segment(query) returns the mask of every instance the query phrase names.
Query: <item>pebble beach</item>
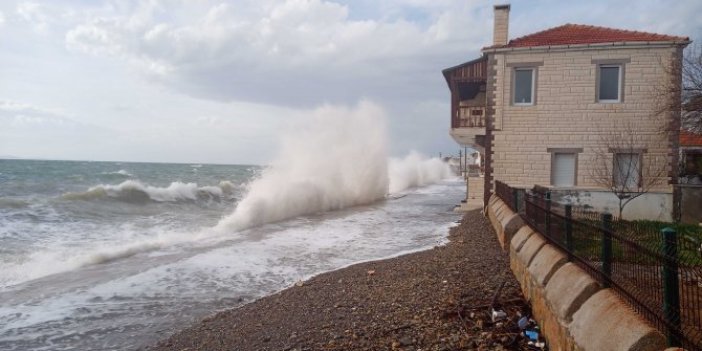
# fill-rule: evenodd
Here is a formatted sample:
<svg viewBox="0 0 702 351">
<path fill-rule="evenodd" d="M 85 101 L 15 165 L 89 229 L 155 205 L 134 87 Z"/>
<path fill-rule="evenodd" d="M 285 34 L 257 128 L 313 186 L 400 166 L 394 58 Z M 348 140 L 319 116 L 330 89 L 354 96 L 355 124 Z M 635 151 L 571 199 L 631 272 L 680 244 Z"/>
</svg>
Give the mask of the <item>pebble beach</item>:
<svg viewBox="0 0 702 351">
<path fill-rule="evenodd" d="M 484 216 L 476 210 L 466 213 L 460 224 L 450 230 L 449 243 L 429 250 L 378 261 L 366 262 L 316 276 L 279 292 L 240 307 L 218 313 L 182 330 L 148 348 L 152 351 L 179 350 L 336 350 L 526 350 L 525 340 L 520 337 L 516 322 L 519 317 L 529 312 L 516 280 L 509 269 L 508 256 L 500 248 L 493 230 Z M 503 320 L 493 322 L 490 315 L 493 307 L 503 310 L 507 315 Z"/>
</svg>

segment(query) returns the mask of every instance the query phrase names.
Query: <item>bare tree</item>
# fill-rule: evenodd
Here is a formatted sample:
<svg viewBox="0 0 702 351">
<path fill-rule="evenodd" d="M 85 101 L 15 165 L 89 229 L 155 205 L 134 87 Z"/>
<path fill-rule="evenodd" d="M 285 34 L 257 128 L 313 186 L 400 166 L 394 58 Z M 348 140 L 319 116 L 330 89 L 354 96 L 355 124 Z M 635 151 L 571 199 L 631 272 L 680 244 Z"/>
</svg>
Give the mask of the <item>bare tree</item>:
<svg viewBox="0 0 702 351">
<path fill-rule="evenodd" d="M 595 149 L 592 167 L 590 169 L 592 181 L 599 186 L 607 189 L 619 199 L 619 209 L 618 218 L 622 217 L 623 210 L 631 201 L 663 183 L 667 180 L 667 158 L 663 155 L 648 155 L 645 145 L 648 138 L 660 138 L 656 132 L 645 132 L 632 123 L 621 123 L 608 133 L 600 134 L 599 146 Z"/>
<path fill-rule="evenodd" d="M 683 104 L 683 113 L 682 120 L 683 128 L 698 133 L 702 133 L 702 45 L 698 44 L 688 49 L 683 58 L 682 75 L 682 86 L 683 92 L 682 96 Z"/>
<path fill-rule="evenodd" d="M 670 125 L 670 129 L 681 128 L 702 134 L 702 43 L 688 47 L 683 53 L 681 48 L 674 60 L 660 63 L 671 79 L 659 83 L 655 90 L 656 109 L 653 113 L 664 118 L 671 114 L 680 114 L 680 125 Z"/>
</svg>

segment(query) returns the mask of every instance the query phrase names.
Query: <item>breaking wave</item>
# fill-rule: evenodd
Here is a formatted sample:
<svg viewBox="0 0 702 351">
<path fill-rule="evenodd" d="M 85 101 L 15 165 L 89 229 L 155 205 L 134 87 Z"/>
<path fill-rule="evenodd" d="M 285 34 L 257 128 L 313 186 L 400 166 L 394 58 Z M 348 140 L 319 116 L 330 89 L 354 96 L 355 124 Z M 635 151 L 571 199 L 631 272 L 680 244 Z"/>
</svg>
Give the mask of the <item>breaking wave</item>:
<svg viewBox="0 0 702 351">
<path fill-rule="evenodd" d="M 412 150 L 406 157 L 399 159 L 390 159 L 388 172 L 389 176 L 389 193 L 396 193 L 410 188 L 424 186 L 436 183 L 441 180 L 455 176 L 447 163 L 437 158 L 428 158 Z"/>
<path fill-rule="evenodd" d="M 164 202 L 192 201 L 203 200 L 215 200 L 230 199 L 234 192 L 235 187 L 230 181 L 222 181 L 216 186 L 204 186 L 200 187 L 195 183 L 172 182 L 168 187 L 158 187 L 147 185 L 135 180 L 128 180 L 116 185 L 100 185 L 89 188 L 86 192 L 67 193 L 61 197 L 67 200 L 92 200 L 106 198 L 111 198 L 127 202 L 142 203 L 149 201 Z"/>
<path fill-rule="evenodd" d="M 362 102 L 353 109 L 325 107 L 315 111 L 305 127 L 284 138 L 278 157 L 264 170 L 260 176 L 249 184 L 246 194 L 232 214 L 222 219 L 215 229 L 222 230 L 237 230 L 307 214 L 340 209 L 374 202 L 384 198 L 388 192 L 397 192 L 412 187 L 428 185 L 451 176 L 450 166 L 436 158 L 430 159 L 413 152 L 403 159 L 389 161 L 387 156 L 385 118 L 383 110 L 371 102 Z"/>
<path fill-rule="evenodd" d="M 296 133 L 284 137 L 278 156 L 262 173 L 260 177 L 249 184 L 247 193 L 232 214 L 222 219 L 216 228 L 223 230 L 237 230 L 302 215 L 344 208 L 351 206 L 371 203 L 384 197 L 388 188 L 386 139 L 384 112 L 378 105 L 364 101 L 352 109 L 326 106 L 315 110 L 304 128 L 298 129 Z"/>
</svg>

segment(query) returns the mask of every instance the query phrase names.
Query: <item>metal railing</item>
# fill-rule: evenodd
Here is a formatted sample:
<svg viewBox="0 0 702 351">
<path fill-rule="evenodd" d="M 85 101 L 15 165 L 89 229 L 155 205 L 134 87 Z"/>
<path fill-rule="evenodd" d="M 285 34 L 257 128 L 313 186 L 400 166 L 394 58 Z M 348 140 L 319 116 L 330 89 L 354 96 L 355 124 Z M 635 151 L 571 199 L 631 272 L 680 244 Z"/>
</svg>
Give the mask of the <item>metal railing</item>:
<svg viewBox="0 0 702 351">
<path fill-rule="evenodd" d="M 520 213 L 524 211 L 524 202 L 525 190 L 520 188 L 513 188 L 503 182 L 499 181 L 495 181 L 495 192 L 507 205 L 512 211 L 516 213 Z"/>
<path fill-rule="evenodd" d="M 497 181 L 496 193 L 512 210 L 523 208 L 522 216 L 527 223 L 568 256 L 568 260 L 576 264 L 600 282 L 603 287 L 611 288 L 624 299 L 639 313 L 666 335 L 670 346 L 681 346 L 689 350 L 702 350 L 702 263 L 700 239 L 669 227 L 661 229 L 660 223 L 644 222 L 631 222 L 617 219 L 610 214 L 590 211 L 583 208 L 560 204 L 551 200 L 551 192 L 542 187 L 526 192 L 523 199 L 515 198 L 516 189 Z"/>
<path fill-rule="evenodd" d="M 486 126 L 485 119 L 485 107 L 477 107 L 459 106 L 455 112 L 455 117 L 457 122 L 457 127 L 472 128 L 483 128 Z"/>
</svg>

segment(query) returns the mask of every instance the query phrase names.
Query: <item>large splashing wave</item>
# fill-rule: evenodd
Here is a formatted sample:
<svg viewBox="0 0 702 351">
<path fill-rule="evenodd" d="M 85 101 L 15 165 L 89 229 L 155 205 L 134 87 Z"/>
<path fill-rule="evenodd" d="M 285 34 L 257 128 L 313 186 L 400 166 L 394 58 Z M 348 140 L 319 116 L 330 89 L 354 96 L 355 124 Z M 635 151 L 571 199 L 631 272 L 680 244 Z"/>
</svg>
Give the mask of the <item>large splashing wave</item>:
<svg viewBox="0 0 702 351">
<path fill-rule="evenodd" d="M 384 197 L 388 188 L 386 134 L 384 111 L 378 106 L 369 102 L 362 102 L 353 109 L 326 106 L 314 111 L 306 127 L 284 138 L 278 157 L 262 173 L 260 177 L 249 184 L 248 192 L 232 214 L 222 219 L 216 228 L 227 230 L 237 230 L 301 215 L 344 208 L 351 206 L 371 203 Z"/>
<path fill-rule="evenodd" d="M 284 138 L 278 157 L 262 172 L 261 176 L 249 184 L 248 191 L 232 214 L 222 219 L 215 229 L 222 230 L 237 230 L 307 214 L 339 209 L 357 205 L 368 204 L 384 198 L 388 192 L 397 192 L 413 187 L 428 185 L 451 176 L 450 166 L 436 158 L 430 159 L 413 152 L 403 159 L 389 160 L 387 154 L 385 119 L 383 110 L 371 102 L 362 102 L 354 109 L 327 107 L 316 110 L 307 126 Z"/>
<path fill-rule="evenodd" d="M 389 160 L 389 193 L 396 193 L 411 188 L 424 186 L 436 183 L 441 180 L 454 176 L 449 165 L 438 158 L 428 158 L 412 150 L 406 157 L 399 159 L 394 158 Z"/>
</svg>

